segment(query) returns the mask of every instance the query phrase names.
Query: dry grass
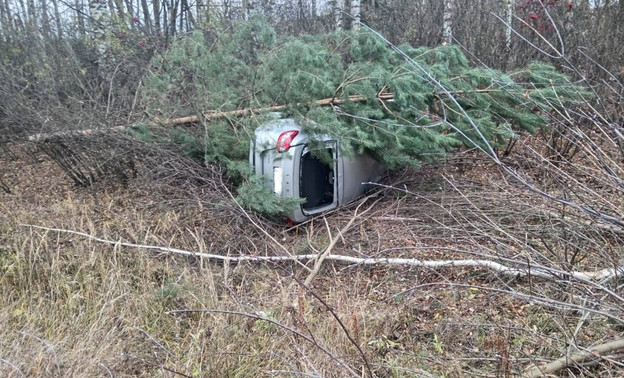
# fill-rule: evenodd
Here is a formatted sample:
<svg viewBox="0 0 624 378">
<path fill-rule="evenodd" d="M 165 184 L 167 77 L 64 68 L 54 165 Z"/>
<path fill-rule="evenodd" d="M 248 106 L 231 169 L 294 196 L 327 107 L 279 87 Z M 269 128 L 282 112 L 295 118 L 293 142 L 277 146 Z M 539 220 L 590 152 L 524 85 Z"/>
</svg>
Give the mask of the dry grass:
<svg viewBox="0 0 624 378">
<path fill-rule="evenodd" d="M 33 376 L 348 376 L 350 371 L 366 375 L 366 363 L 331 312 L 339 318 L 353 341 L 363 350 L 375 376 L 424 376 L 513 375 L 535 362 L 558 358 L 576 345 L 587 346 L 622 336 L 622 325 L 602 315 L 526 300 L 526 295 L 590 307 L 600 300 L 598 310 L 617 315 L 623 305 L 594 287 L 559 279 L 550 282 L 504 277 L 483 269 L 449 269 L 431 270 L 397 267 L 360 267 L 326 264 L 313 287 L 329 308 L 297 284 L 294 278 L 305 279 L 307 273 L 295 264 L 226 265 L 98 243 L 75 236 L 33 229 L 20 224 L 34 224 L 81 231 L 110 239 L 225 254 L 283 254 L 281 249 L 225 196 L 215 175 L 187 181 L 184 173 L 153 179 L 146 173 L 124 188 L 77 189 L 69 185 L 55 166 L 44 160 L 33 163 L 21 157 L 6 159 L 4 180 L 13 192 L 0 194 L 0 327 L 5 332 L 0 341 L 0 376 Z M 539 198 L 504 184 L 504 176 L 485 163 L 471 161 L 398 174 L 390 182 L 407 191 L 381 190 L 372 214 L 356 222 L 333 253 L 435 259 L 481 255 L 546 263 L 563 269 L 570 261 L 571 246 L 582 247 L 584 259 L 569 265 L 579 269 L 608 266 L 606 247 L 617 261 L 623 255 L 621 237 L 565 217 L 557 219 Z M 290 230 L 274 225 L 263 230 L 289 250 L 302 254 L 327 245 L 329 238 L 323 219 L 318 219 Z M 568 370 L 566 374 L 616 376 L 624 373 L 616 355 Z M 352 217 L 353 207 L 327 217 L 333 237 Z M 168 314 L 182 309 L 212 309 L 226 312 Z M 622 286 L 610 286 L 621 294 Z"/>
</svg>

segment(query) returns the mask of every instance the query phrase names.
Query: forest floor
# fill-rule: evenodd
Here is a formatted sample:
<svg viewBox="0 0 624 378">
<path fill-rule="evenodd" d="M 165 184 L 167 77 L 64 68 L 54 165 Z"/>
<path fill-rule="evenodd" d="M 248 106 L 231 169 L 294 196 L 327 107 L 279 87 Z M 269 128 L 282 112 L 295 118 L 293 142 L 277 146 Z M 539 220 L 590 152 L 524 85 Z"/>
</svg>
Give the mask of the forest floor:
<svg viewBox="0 0 624 378">
<path fill-rule="evenodd" d="M 371 371 L 377 376 L 510 376 L 576 351 L 573 346 L 590 346 L 619 337 L 623 326 L 610 318 L 553 303 L 585 304 L 582 298 L 564 282 L 504 275 L 483 267 L 448 267 L 432 269 L 419 267 L 347 265 L 326 261 L 308 291 L 299 284 L 309 275 L 304 266 L 293 262 L 232 264 L 119 245 L 126 242 L 225 255 L 268 255 L 317 253 L 339 238 L 331 253 L 350 256 L 401 257 L 425 260 L 464 259 L 545 259 L 528 251 L 554 249 L 547 241 L 540 250 L 539 238 L 564 228 L 551 210 L 539 212 L 544 207 L 540 199 L 509 182 L 496 166 L 471 154 L 462 154 L 436 167 L 410 168 L 392 174 L 385 184 L 368 197 L 294 228 L 268 221 L 237 208 L 218 179 L 199 180 L 182 172 L 158 177 L 139 166 L 138 177 L 127 184 L 77 188 L 54 163 L 36 152 L 15 149 L 0 156 L 1 177 L 8 190 L 0 192 L 0 355 L 1 377 L 41 376 L 153 376 L 232 377 L 261 376 L 367 376 Z M 587 364 L 563 371 L 565 375 L 616 376 L 624 372 L 617 360 L 595 358 Z M 601 257 L 587 253 L 576 266 L 580 271 L 601 268 Z M 76 234 L 46 230 L 34 226 L 76 231 L 113 241 L 105 244 Z M 188 309 L 208 311 L 170 313 Z"/>
</svg>

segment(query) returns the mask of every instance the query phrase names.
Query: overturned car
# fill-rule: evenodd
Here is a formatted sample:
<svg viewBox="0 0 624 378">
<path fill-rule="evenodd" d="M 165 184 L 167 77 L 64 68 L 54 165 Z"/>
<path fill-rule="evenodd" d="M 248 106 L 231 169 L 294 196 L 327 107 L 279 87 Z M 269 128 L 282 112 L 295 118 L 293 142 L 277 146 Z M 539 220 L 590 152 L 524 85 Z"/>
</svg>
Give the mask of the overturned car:
<svg viewBox="0 0 624 378">
<path fill-rule="evenodd" d="M 295 222 L 302 222 L 313 216 L 352 201 L 366 192 L 370 187 L 369 182 L 378 182 L 385 174 L 385 166 L 369 154 L 358 154 L 346 156 L 339 142 L 327 136 L 314 136 L 314 142 L 292 118 L 276 120 L 255 130 L 255 139 L 251 142 L 249 158 L 257 176 L 266 177 L 265 186 L 278 196 L 285 198 L 302 199 L 302 203 L 288 217 Z"/>
</svg>

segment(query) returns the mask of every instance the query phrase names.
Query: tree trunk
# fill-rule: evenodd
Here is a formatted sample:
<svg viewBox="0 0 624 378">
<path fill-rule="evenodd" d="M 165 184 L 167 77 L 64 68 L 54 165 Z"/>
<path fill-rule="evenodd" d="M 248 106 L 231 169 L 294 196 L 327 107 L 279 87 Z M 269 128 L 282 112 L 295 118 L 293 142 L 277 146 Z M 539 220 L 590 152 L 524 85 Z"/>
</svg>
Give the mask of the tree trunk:
<svg viewBox="0 0 624 378">
<path fill-rule="evenodd" d="M 53 5 L 54 15 L 54 19 L 56 26 L 57 32 L 57 36 L 60 42 L 61 39 L 62 40 L 63 35 L 62 30 L 61 17 L 58 5 L 58 1 L 56 0 L 51 0 Z"/>
<path fill-rule="evenodd" d="M 170 7 L 170 17 L 168 30 L 168 34 L 172 36 L 176 34 L 176 23 L 178 15 L 178 10 L 179 0 L 172 0 L 172 3 Z"/>
<path fill-rule="evenodd" d="M 151 34 L 153 32 L 150 13 L 149 12 L 149 5 L 147 1 L 148 0 L 141 0 L 140 2 L 143 15 L 143 19 L 142 22 L 147 31 Z"/>
<path fill-rule="evenodd" d="M 442 39 L 443 43 L 448 44 L 452 43 L 453 38 L 452 35 L 452 20 L 454 11 L 454 7 L 453 0 L 444 0 L 444 5 L 442 33 Z"/>
<path fill-rule="evenodd" d="M 76 0 L 75 7 L 78 26 L 78 30 L 79 34 L 81 37 L 85 37 L 86 35 L 85 19 L 84 6 L 83 0 Z"/>
<path fill-rule="evenodd" d="M 50 26 L 50 20 L 48 12 L 48 5 L 47 0 L 40 0 L 41 12 L 42 17 L 41 18 L 42 21 L 41 30 L 42 33 L 47 39 L 51 33 Z"/>
<path fill-rule="evenodd" d="M 163 0 L 162 7 L 162 18 L 163 16 L 162 23 L 162 28 L 166 38 L 168 39 L 169 37 L 169 22 L 168 17 L 169 13 L 168 4 L 167 0 Z"/>
<path fill-rule="evenodd" d="M 513 0 L 505 0 L 505 17 L 507 25 L 505 31 L 505 46 L 508 52 L 511 48 L 512 27 L 513 15 Z"/>
<path fill-rule="evenodd" d="M 155 29 L 156 33 L 160 34 L 161 30 L 160 15 L 160 4 L 159 0 L 152 0 L 153 17 L 154 21 Z"/>
<path fill-rule="evenodd" d="M 179 20 L 179 27 L 178 32 L 180 33 L 184 33 L 185 31 L 185 26 L 184 28 L 185 22 L 184 23 L 185 17 L 185 13 L 184 0 L 179 0 L 178 6 L 179 12 L 178 10 Z"/>
<path fill-rule="evenodd" d="M 189 31 L 196 28 L 196 21 L 194 16 L 193 15 L 191 8 L 188 4 L 188 0 L 182 0 L 183 7 L 185 14 L 186 12 L 187 27 L 187 31 Z"/>
<path fill-rule="evenodd" d="M 352 30 L 356 31 L 359 30 L 360 26 L 361 18 L 361 11 L 360 0 L 351 0 L 351 14 L 353 18 L 352 21 Z"/>
<path fill-rule="evenodd" d="M 108 48 L 108 42 L 106 33 L 110 26 L 108 14 L 108 5 L 106 0 L 92 0 L 89 6 L 91 25 L 91 32 L 93 36 L 97 53 L 98 55 L 97 60 L 99 64 L 103 64 L 105 55 Z"/>
<path fill-rule="evenodd" d="M 338 32 L 339 31 L 343 30 L 343 13 L 345 1 L 343 0 L 335 0 L 334 12 L 335 22 L 335 28 Z"/>
</svg>

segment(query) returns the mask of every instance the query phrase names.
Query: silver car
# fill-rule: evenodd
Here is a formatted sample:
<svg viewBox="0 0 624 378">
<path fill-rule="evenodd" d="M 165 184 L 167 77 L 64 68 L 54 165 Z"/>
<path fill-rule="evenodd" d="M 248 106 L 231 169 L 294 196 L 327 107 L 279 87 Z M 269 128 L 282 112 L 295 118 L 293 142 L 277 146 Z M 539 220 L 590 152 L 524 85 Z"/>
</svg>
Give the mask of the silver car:
<svg viewBox="0 0 624 378">
<path fill-rule="evenodd" d="M 288 118 L 274 121 L 255 130 L 255 139 L 251 144 L 249 159 L 256 175 L 266 177 L 265 185 L 277 195 L 283 198 L 300 198 L 305 200 L 289 217 L 294 222 L 303 222 L 310 217 L 352 201 L 366 192 L 371 187 L 365 183 L 379 181 L 385 174 L 385 166 L 368 154 L 357 154 L 349 157 L 344 154 L 339 142 L 327 136 L 315 136 L 314 147 L 327 149 L 323 153 L 332 159 L 323 159 L 321 153 L 314 153 L 310 144 L 311 139 L 293 119 Z"/>
</svg>

